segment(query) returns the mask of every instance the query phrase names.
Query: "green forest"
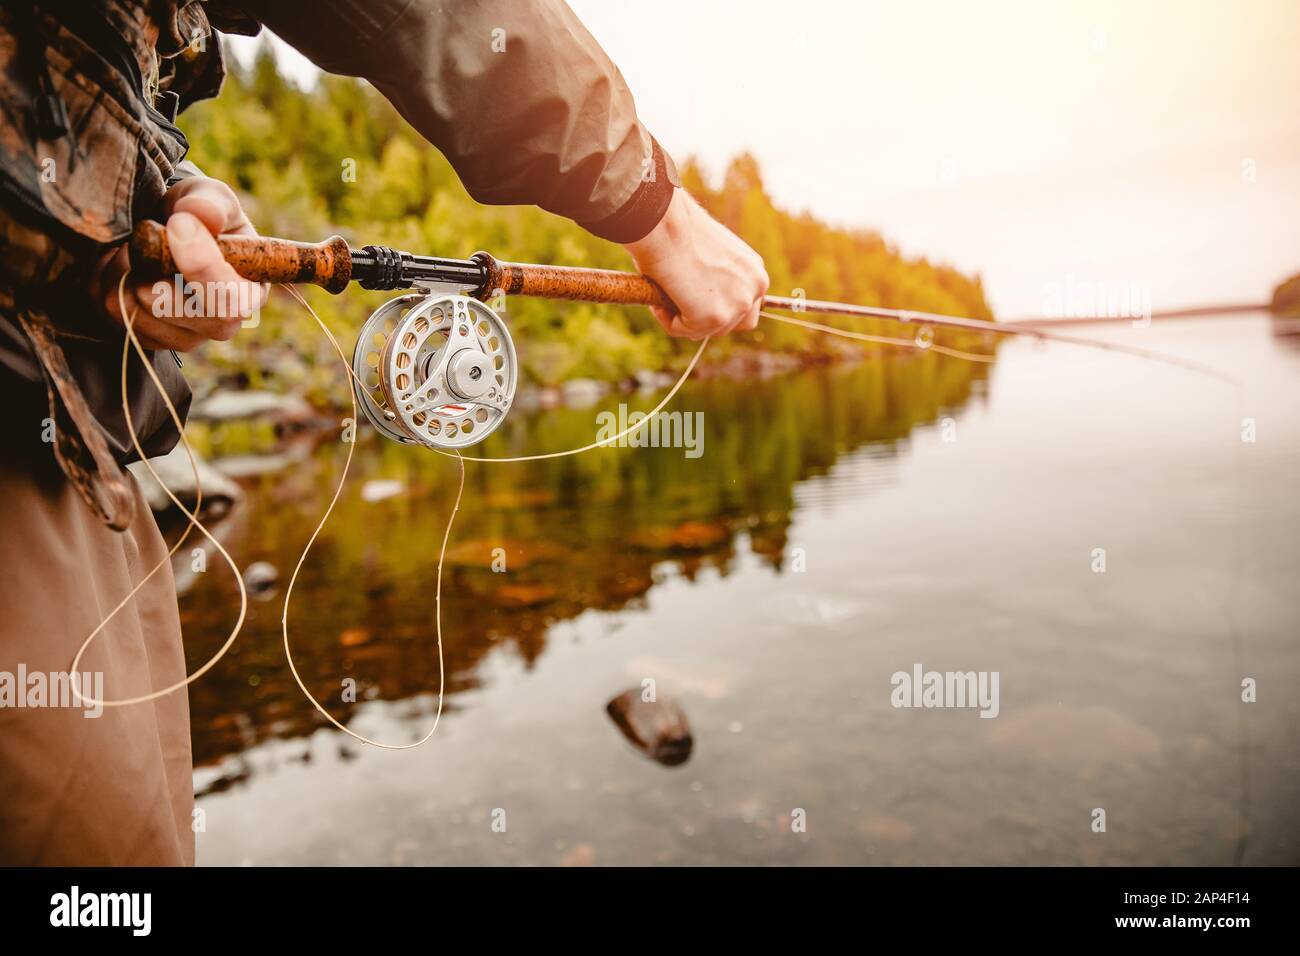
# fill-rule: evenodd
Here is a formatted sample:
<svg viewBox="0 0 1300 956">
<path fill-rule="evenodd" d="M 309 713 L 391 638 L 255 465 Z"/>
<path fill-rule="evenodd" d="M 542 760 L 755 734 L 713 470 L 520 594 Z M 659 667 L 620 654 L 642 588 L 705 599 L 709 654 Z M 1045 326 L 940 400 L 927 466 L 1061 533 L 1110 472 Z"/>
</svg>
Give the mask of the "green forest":
<svg viewBox="0 0 1300 956">
<path fill-rule="evenodd" d="M 261 233 L 314 241 L 338 232 L 355 245 L 383 244 L 422 253 L 463 257 L 483 248 L 504 259 L 626 269 L 632 260 L 620 246 L 591 236 L 575 224 L 532 207 L 488 207 L 471 200 L 442 154 L 425 143 L 369 85 L 353 79 L 323 75 L 314 89 L 302 90 L 281 75 L 266 44 L 248 68 L 233 61 L 221 96 L 188 109 L 180 121 L 192 144 L 190 158 L 207 174 L 224 180 L 237 190 Z M 741 154 L 715 179 L 690 160 L 679 161 L 685 185 L 713 215 L 746 239 L 765 259 L 775 294 L 804 289 L 806 296 L 992 319 L 979 279 L 922 259 L 904 257 L 873 230 L 834 228 L 807 214 L 790 213 L 773 204 L 754 158 Z M 693 346 L 665 335 L 647 310 L 512 299 L 506 315 L 516 336 L 526 380 L 550 385 L 580 376 L 613 382 L 640 371 L 680 368 Z M 271 379 L 321 402 L 337 401 L 341 381 L 337 356 L 308 315 L 281 294 L 262 313 L 260 326 L 227 343 L 211 343 L 188 369 L 200 389 L 221 379 L 260 388 Z M 845 341 L 770 322 L 751 333 L 711 344 L 707 361 L 716 365 L 758 349 L 796 354 L 816 362 L 845 352 Z M 364 317 L 388 295 L 351 288 L 339 297 L 310 289 L 311 303 L 348 348 Z M 836 324 L 862 331 L 899 335 L 899 326 L 886 320 L 836 320 Z"/>
</svg>

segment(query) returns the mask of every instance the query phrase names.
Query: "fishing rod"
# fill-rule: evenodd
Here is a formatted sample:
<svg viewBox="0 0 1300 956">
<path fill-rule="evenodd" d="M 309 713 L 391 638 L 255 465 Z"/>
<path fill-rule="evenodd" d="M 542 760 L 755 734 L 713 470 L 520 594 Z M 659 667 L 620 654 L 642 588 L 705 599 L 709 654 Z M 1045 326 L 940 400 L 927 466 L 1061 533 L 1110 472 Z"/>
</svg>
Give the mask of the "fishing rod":
<svg viewBox="0 0 1300 956">
<path fill-rule="evenodd" d="M 361 327 L 352 361 L 353 389 L 367 419 L 385 436 L 399 442 L 452 450 L 481 442 L 501 424 L 510 410 L 518 384 L 519 368 L 513 340 L 504 320 L 484 301 L 510 295 L 606 304 L 653 306 L 677 313 L 674 302 L 652 278 L 636 273 L 579 267 L 504 262 L 483 251 L 465 259 L 418 255 L 376 244 L 354 249 L 339 235 L 314 244 L 266 236 L 221 235 L 215 238 L 225 259 L 241 276 L 250 281 L 317 285 L 337 295 L 354 282 L 366 290 L 409 291 L 378 308 Z M 768 294 L 762 308 L 814 314 L 889 319 L 924 329 L 936 327 L 1049 341 L 1134 355 L 1224 378 L 1218 371 L 1189 361 L 1138 348 L 1069 335 L 1026 324 L 1011 325 L 965 317 Z M 129 241 L 132 271 L 145 279 L 177 274 L 163 225 L 155 221 L 141 221 Z M 857 334 L 788 317 L 768 315 L 781 321 L 852 338 Z M 918 333 L 916 347 L 927 348 L 931 342 Z"/>
</svg>

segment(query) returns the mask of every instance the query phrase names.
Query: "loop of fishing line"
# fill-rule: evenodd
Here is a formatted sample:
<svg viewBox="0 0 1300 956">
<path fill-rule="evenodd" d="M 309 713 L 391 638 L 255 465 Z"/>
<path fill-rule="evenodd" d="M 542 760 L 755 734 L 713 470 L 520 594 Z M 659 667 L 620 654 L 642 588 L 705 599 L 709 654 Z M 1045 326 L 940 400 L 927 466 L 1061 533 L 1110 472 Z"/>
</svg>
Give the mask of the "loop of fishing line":
<svg viewBox="0 0 1300 956">
<path fill-rule="evenodd" d="M 243 578 L 233 558 L 197 516 L 203 497 L 197 462 L 178 413 L 133 330 L 137 309 L 127 310 L 124 291 L 128 275 L 123 275 L 118 285 L 118 300 L 125 327 L 121 381 L 123 409 L 134 446 L 144 465 L 172 503 L 187 517 L 187 524 L 174 545 L 119 602 L 81 644 L 69 669 L 77 698 L 90 706 L 122 706 L 159 699 L 196 681 L 223 658 L 240 633 L 247 614 L 247 593 Z M 134 697 L 117 700 L 95 700 L 76 691 L 78 668 L 89 645 L 177 551 L 195 527 L 210 541 L 233 571 L 240 595 L 240 611 L 234 627 L 218 651 L 193 673 L 165 688 Z M 340 498 L 352 461 L 356 442 L 351 440 L 335 492 L 299 557 L 287 585 L 281 623 L 287 663 L 297 685 L 318 712 L 336 728 L 365 743 L 385 749 L 410 749 L 431 739 L 440 721 L 445 683 L 441 612 L 441 586 L 446 549 L 464 491 L 465 462 L 519 463 L 573 456 L 614 444 L 648 424 L 669 404 L 692 374 L 711 339 L 703 339 L 681 375 L 655 407 L 642 418 L 612 436 L 576 448 L 534 455 L 502 458 L 463 456 L 456 450 L 433 449 L 459 460 L 460 474 L 457 495 L 445 529 L 438 562 L 435 595 L 435 621 L 440 675 L 437 712 L 431 730 L 412 744 L 386 744 L 353 731 L 333 716 L 308 689 L 295 663 L 289 637 L 289 606 L 299 573 Z M 141 446 L 131 412 L 127 387 L 130 348 L 134 348 L 177 428 L 195 480 L 196 499 L 193 511 L 185 507 L 157 473 Z M 765 318 L 849 339 L 920 349 L 928 349 L 970 361 L 991 362 L 992 357 L 911 340 L 868 335 L 761 311 Z M 334 334 L 297 289 L 284 284 L 285 291 L 308 311 L 338 354 L 350 379 L 364 388 Z M 357 414 L 356 393 L 350 395 L 353 422 Z"/>
<path fill-rule="evenodd" d="M 185 687 L 210 670 L 225 655 L 241 631 L 247 612 L 247 595 L 243 577 L 230 554 L 197 516 L 203 498 L 197 462 L 181 421 L 134 330 L 135 308 L 127 315 L 124 291 L 127 275 L 119 282 L 118 299 L 125 326 L 121 380 L 123 407 L 132 442 L 143 464 L 170 500 L 188 519 L 185 529 L 167 554 L 142 578 L 83 642 L 71 665 L 72 685 L 78 698 L 91 705 L 120 706 L 151 701 Z M 211 658 L 191 674 L 165 688 L 129 699 L 97 701 L 78 692 L 77 669 L 85 652 L 110 621 L 173 556 L 194 527 L 212 543 L 234 573 L 240 596 L 240 612 L 230 635 Z M 457 493 L 445 527 L 438 560 L 435 591 L 435 624 L 439 670 L 438 703 L 432 727 L 420 739 L 403 744 L 383 743 L 356 732 L 334 717 L 307 687 L 295 663 L 289 637 L 289 610 L 294 587 L 313 546 L 333 513 L 347 480 L 355 450 L 355 435 L 348 442 L 349 446 L 334 493 L 300 554 L 287 584 L 281 619 L 283 643 L 287 662 L 299 689 L 321 715 L 337 729 L 362 742 L 382 749 L 405 750 L 420 746 L 433 736 L 440 722 L 446 683 L 441 614 L 441 589 L 446 551 L 463 495 L 466 477 L 465 462 L 518 463 L 573 456 L 616 444 L 623 438 L 648 425 L 672 400 L 694 372 L 710 340 L 703 339 L 680 376 L 651 411 L 616 434 L 576 448 L 532 455 L 496 458 L 465 456 L 456 448 L 429 447 L 440 454 L 457 459 L 460 473 Z M 193 511 L 185 507 L 157 473 L 142 449 L 131 414 L 126 383 L 130 349 L 134 348 L 178 430 L 195 479 L 196 501 Z M 762 318 L 845 339 L 932 352 L 965 361 L 990 364 L 995 355 L 970 352 L 934 343 L 932 328 L 922 326 L 930 334 L 909 339 L 853 331 L 761 310 Z M 331 330 L 297 289 L 286 284 L 283 289 L 309 312 L 338 355 L 355 388 L 350 389 L 352 423 L 357 423 L 357 395 L 369 392 Z M 1112 351 L 1125 352 L 1185 367 L 1222 379 L 1222 373 L 1183 360 L 1143 350 L 1080 339 L 1051 336 L 1041 337 Z"/>
<path fill-rule="evenodd" d="M 506 457 L 479 457 L 463 456 L 464 461 L 477 462 L 516 463 L 545 460 L 571 456 L 614 444 L 639 429 L 647 426 L 675 396 L 694 371 L 712 337 L 704 337 L 685 369 L 660 402 L 648 413 L 616 434 L 574 449 L 526 456 Z M 786 317 L 760 310 L 759 315 L 765 318 L 848 339 L 926 350 L 973 362 L 992 362 L 996 356 L 967 352 L 933 344 L 932 340 L 923 343 L 919 338 L 912 340 L 871 335 Z M 441 449 L 434 448 L 439 454 L 448 454 Z"/>
<path fill-rule="evenodd" d="M 355 433 L 348 442 L 349 448 L 334 494 L 303 549 L 287 585 L 281 621 L 283 641 L 287 662 L 296 684 L 319 713 L 338 729 L 361 742 L 386 750 L 405 750 L 420 746 L 433 736 L 440 722 L 445 690 L 445 673 L 441 619 L 441 590 L 444 562 L 450 535 L 463 494 L 465 481 L 464 461 L 460 462 L 459 487 L 444 531 L 437 568 L 435 592 L 435 621 L 439 670 L 439 686 L 435 718 L 429 731 L 417 740 L 403 744 L 390 744 L 375 740 L 350 729 L 331 714 L 307 688 L 295 664 L 289 638 L 289 608 L 294 585 L 312 547 L 331 515 L 340 497 L 349 472 L 355 448 Z M 336 338 L 305 298 L 288 284 L 281 286 L 311 314 L 337 352 L 347 372 L 355 378 L 355 374 Z M 356 392 L 350 388 L 352 422 L 356 423 L 357 413 Z"/>
<path fill-rule="evenodd" d="M 117 707 L 153 701 L 185 687 L 209 671 L 230 649 L 242 628 L 247 613 L 247 594 L 241 573 L 229 553 L 198 518 L 197 514 L 202 502 L 202 490 L 195 453 L 184 433 L 184 424 L 133 330 L 137 309 L 126 310 L 125 289 L 129 271 L 121 277 L 118 286 L 118 303 L 125 330 L 121 368 L 121 393 L 124 416 L 133 445 L 143 464 L 170 500 L 189 519 L 186 527 L 173 546 L 144 576 L 95 628 L 80 646 L 69 668 L 70 683 L 76 700 L 92 707 Z M 232 570 L 240 593 L 240 611 L 236 622 L 227 639 L 212 657 L 192 673 L 167 687 L 138 696 L 116 700 L 97 700 L 81 694 L 78 667 L 87 649 L 109 623 L 174 555 L 195 526 L 210 541 Z M 157 473 L 141 445 L 131 413 L 128 390 L 128 374 L 130 347 L 134 349 L 160 396 L 176 428 L 189 460 L 196 487 L 196 499 L 193 511 L 187 509 Z"/>
<path fill-rule="evenodd" d="M 685 369 L 659 403 L 644 417 L 613 436 L 572 449 L 535 455 L 500 458 L 465 456 L 458 450 L 427 446 L 443 456 L 455 456 L 459 465 L 459 482 L 456 497 L 444 531 L 436 573 L 435 616 L 439 669 L 438 703 L 433 724 L 426 734 L 414 741 L 404 744 L 390 744 L 378 741 L 352 730 L 332 715 L 308 689 L 295 664 L 289 637 L 289 608 L 294 585 L 312 547 L 328 521 L 342 492 L 353 457 L 356 439 L 350 441 L 341 475 L 332 497 L 302 552 L 287 585 L 281 623 L 286 660 L 298 687 L 312 704 L 333 726 L 357 740 L 383 749 L 404 750 L 420 746 L 434 735 L 441 719 L 445 689 L 445 666 L 441 617 L 441 592 L 445 558 L 451 532 L 463 495 L 466 475 L 465 462 L 514 463 L 552 459 L 577 455 L 613 444 L 652 421 L 676 395 L 694 371 L 710 340 L 707 336 L 700 343 Z M 769 318 L 815 329 L 829 334 L 921 349 L 932 347 L 939 351 L 976 361 L 990 361 L 992 357 L 960 352 L 905 339 L 885 339 L 762 313 Z M 333 333 L 298 290 L 287 284 L 281 287 L 310 313 L 337 352 L 347 374 L 364 395 L 366 389 Z M 356 422 L 358 389 L 349 389 L 352 421 Z"/>
</svg>

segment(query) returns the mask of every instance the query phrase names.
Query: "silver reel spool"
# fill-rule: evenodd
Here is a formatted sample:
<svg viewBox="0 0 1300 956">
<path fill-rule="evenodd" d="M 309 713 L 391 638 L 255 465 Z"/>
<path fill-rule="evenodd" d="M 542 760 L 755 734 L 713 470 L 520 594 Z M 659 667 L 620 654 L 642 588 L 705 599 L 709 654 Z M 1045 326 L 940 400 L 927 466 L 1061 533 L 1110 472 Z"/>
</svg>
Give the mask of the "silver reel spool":
<svg viewBox="0 0 1300 956">
<path fill-rule="evenodd" d="M 446 449 L 461 449 L 485 439 L 505 420 L 514 399 L 518 377 L 517 357 L 508 329 L 499 316 L 479 300 L 458 294 L 412 293 L 387 302 L 366 319 L 358 338 L 353 354 L 354 391 L 367 419 L 385 436 L 396 441 Z"/>
</svg>

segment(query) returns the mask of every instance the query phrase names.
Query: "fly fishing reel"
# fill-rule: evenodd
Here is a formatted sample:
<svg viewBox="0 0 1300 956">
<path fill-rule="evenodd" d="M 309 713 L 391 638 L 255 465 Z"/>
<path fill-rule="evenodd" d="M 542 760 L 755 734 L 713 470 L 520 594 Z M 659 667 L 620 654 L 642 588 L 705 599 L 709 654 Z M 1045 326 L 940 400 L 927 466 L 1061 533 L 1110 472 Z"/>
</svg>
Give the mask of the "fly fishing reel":
<svg viewBox="0 0 1300 956">
<path fill-rule="evenodd" d="M 514 399 L 519 369 L 512 339 L 503 320 L 481 301 L 460 294 L 412 293 L 389 301 L 374 312 L 363 325 L 353 353 L 354 391 L 367 419 L 381 434 L 396 441 L 442 449 L 460 449 L 482 441 L 504 421 Z"/>
</svg>

